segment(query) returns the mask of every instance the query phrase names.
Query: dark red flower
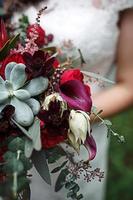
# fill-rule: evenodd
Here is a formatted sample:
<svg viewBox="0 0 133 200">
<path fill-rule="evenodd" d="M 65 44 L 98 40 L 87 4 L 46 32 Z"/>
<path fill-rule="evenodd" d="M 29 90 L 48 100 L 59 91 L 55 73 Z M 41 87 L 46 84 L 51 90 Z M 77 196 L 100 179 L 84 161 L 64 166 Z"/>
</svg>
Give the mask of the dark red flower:
<svg viewBox="0 0 133 200">
<path fill-rule="evenodd" d="M 44 53 L 43 51 L 39 50 L 40 51 L 36 51 L 33 56 L 30 53 L 26 52 L 23 54 L 23 58 L 25 62 L 26 66 L 26 72 L 28 75 L 29 79 L 32 79 L 30 78 L 41 76 L 48 77 L 52 75 L 54 71 L 54 67 L 53 66 L 55 59 L 54 57 L 50 57 L 48 53 Z"/>
<path fill-rule="evenodd" d="M 67 139 L 67 135 L 69 126 L 68 121 L 69 115 L 69 111 L 67 110 L 62 113 L 61 105 L 59 101 L 52 101 L 49 106 L 49 110 L 43 110 L 39 113 L 38 117 L 42 120 L 40 121 L 44 121 L 45 126 L 44 127 L 41 131 L 42 141 L 42 146 L 45 148 L 49 148 L 53 147 L 61 142 L 62 142 Z"/>
<path fill-rule="evenodd" d="M 36 44 L 40 47 L 44 45 L 45 43 L 45 31 L 44 30 L 40 25 L 36 24 L 31 24 L 33 25 L 29 25 L 27 29 L 27 37 L 30 38 L 31 38 L 31 34 L 34 33 L 38 35 L 38 37 L 35 42 L 36 42 Z"/>
<path fill-rule="evenodd" d="M 0 69 L 0 74 L 5 80 L 5 69 L 7 64 L 11 62 L 21 63 L 25 63 L 23 57 L 20 53 L 16 53 L 12 54 L 6 57 L 4 61 L 3 60 L 2 65 Z"/>
<path fill-rule="evenodd" d="M 62 142 L 67 139 L 67 132 L 64 132 L 66 133 L 60 135 L 56 135 L 54 134 L 56 130 L 54 132 L 52 127 L 50 128 L 51 127 L 42 129 L 41 133 L 41 137 L 42 147 L 46 149 L 48 149 L 54 147 L 58 144 Z"/>
<path fill-rule="evenodd" d="M 64 84 L 66 82 L 70 80 L 78 80 L 82 82 L 83 82 L 83 76 L 82 72 L 78 69 L 71 69 L 64 71 L 64 72 L 61 77 L 60 80 L 60 84 Z"/>
<path fill-rule="evenodd" d="M 91 111 L 92 103 L 91 94 L 89 88 L 82 82 L 78 80 L 70 80 L 60 85 L 59 90 L 60 94 L 64 100 L 68 103 L 69 107 L 73 109 L 80 110 L 87 112 L 89 112 Z"/>
<path fill-rule="evenodd" d="M 7 32 L 3 21 L 0 17 L 0 50 L 8 40 L 8 37 Z"/>
</svg>

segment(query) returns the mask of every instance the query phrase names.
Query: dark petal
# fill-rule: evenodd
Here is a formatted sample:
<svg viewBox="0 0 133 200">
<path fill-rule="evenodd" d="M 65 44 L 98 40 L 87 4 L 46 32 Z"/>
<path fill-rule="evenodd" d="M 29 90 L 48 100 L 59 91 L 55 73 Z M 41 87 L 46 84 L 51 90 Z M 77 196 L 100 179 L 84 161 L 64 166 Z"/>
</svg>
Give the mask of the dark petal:
<svg viewBox="0 0 133 200">
<path fill-rule="evenodd" d="M 44 56 L 44 52 L 40 50 L 39 50 L 35 52 L 33 56 L 33 60 L 39 57 L 40 59 L 44 61 L 45 57 Z"/>
<path fill-rule="evenodd" d="M 15 111 L 15 107 L 11 105 L 6 105 L 2 111 L 1 113 L 3 117 L 3 118 L 8 119 L 10 119 L 14 113 Z"/>
<path fill-rule="evenodd" d="M 92 135 L 88 135 L 87 140 L 86 138 L 85 144 L 84 144 L 87 150 L 88 150 L 89 156 L 89 160 L 93 160 L 95 157 L 97 152 L 97 148 L 96 143 Z"/>
<path fill-rule="evenodd" d="M 61 106 L 59 101 L 56 101 L 52 102 L 51 100 L 49 107 L 49 111 L 52 113 L 56 113 L 56 114 L 60 113 Z"/>
<path fill-rule="evenodd" d="M 53 66 L 55 59 L 54 57 L 53 57 L 49 59 L 45 62 L 44 71 L 44 75 L 47 76 L 51 76 L 54 72 L 54 67 Z"/>
<path fill-rule="evenodd" d="M 71 108 L 76 109 L 82 110 L 86 112 L 90 112 L 91 111 L 92 103 L 91 96 L 87 89 L 86 88 L 86 87 L 81 81 L 77 80 L 71 80 L 66 82 L 60 86 L 60 94 L 62 97 L 68 104 Z"/>
<path fill-rule="evenodd" d="M 23 54 L 23 58 L 25 62 L 27 67 L 32 69 L 33 62 L 33 58 L 31 54 L 27 52 L 26 52 Z"/>
<path fill-rule="evenodd" d="M 45 63 L 45 65 L 49 67 L 49 66 L 53 66 L 54 60 L 55 62 L 55 57 L 51 57 L 50 59 L 49 57 Z"/>
<path fill-rule="evenodd" d="M 0 121 L 0 134 L 2 133 L 6 133 L 4 134 L 8 133 L 8 132 L 10 125 L 8 120 L 3 119 L 1 120 Z"/>
<path fill-rule="evenodd" d="M 45 122 L 46 118 L 48 118 L 49 114 L 49 112 L 45 110 L 41 110 L 38 115 L 38 117 L 41 121 Z"/>
</svg>

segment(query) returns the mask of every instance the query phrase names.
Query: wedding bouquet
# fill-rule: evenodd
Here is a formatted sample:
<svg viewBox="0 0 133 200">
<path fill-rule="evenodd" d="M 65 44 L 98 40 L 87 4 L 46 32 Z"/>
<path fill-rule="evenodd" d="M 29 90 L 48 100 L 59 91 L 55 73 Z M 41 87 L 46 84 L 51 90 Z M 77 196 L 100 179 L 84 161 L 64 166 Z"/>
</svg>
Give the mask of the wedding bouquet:
<svg viewBox="0 0 133 200">
<path fill-rule="evenodd" d="M 72 63 L 67 60 L 62 62 L 56 48 L 45 46 L 54 39 L 52 34 L 46 35 L 46 33 L 39 24 L 41 11 L 39 12 L 36 24 L 30 25 L 25 15 L 20 22 L 21 35 L 20 33 L 10 39 L 7 34 L 3 20 L 0 21 L 0 197 L 8 199 L 30 199 L 30 174 L 29 170 L 34 166 L 42 178 L 49 184 L 51 183 L 50 173 L 58 173 L 58 176 L 55 187 L 56 193 L 64 186 L 68 191 L 67 197 L 73 199 L 82 199 L 84 195 L 80 194 L 80 188 L 76 181 L 80 176 L 83 170 L 85 170 L 85 180 L 89 181 L 96 176 L 100 181 L 104 174 L 98 169 L 92 170 L 89 163 L 90 160 L 94 159 L 97 151 L 95 141 L 92 135 L 90 116 L 93 112 L 94 118 L 98 117 L 101 112 L 97 112 L 92 105 L 91 93 L 89 85 L 84 82 L 84 74 L 77 68 L 73 68 Z M 75 162 L 71 153 L 65 145 L 72 148 L 75 153 L 79 154 L 81 145 L 87 149 L 88 153 L 88 159 L 84 161 Z M 54 163 L 64 157 L 64 161 L 50 172 L 49 165 Z M 108 127 L 110 133 L 117 135 L 111 128 L 111 121 L 104 120 L 99 117 L 102 122 Z M 123 138 L 118 136 L 121 140 Z"/>
</svg>

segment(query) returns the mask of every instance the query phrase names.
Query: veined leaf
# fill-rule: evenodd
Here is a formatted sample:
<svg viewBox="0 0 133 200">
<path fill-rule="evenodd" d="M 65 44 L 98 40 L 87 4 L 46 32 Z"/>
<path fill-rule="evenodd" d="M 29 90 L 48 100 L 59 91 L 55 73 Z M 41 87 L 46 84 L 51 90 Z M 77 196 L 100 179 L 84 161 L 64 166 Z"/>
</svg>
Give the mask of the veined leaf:
<svg viewBox="0 0 133 200">
<path fill-rule="evenodd" d="M 46 158 L 45 151 L 43 150 L 38 152 L 36 151 L 34 151 L 32 155 L 32 158 L 31 158 L 34 165 L 36 169 L 40 175 L 45 181 L 47 183 L 50 185 L 51 185 L 51 179 L 49 170 Z"/>
<path fill-rule="evenodd" d="M 57 179 L 55 186 L 55 192 L 57 192 L 62 189 L 62 188 L 66 183 L 66 178 L 69 173 L 68 169 L 66 168 L 62 170 Z"/>
</svg>

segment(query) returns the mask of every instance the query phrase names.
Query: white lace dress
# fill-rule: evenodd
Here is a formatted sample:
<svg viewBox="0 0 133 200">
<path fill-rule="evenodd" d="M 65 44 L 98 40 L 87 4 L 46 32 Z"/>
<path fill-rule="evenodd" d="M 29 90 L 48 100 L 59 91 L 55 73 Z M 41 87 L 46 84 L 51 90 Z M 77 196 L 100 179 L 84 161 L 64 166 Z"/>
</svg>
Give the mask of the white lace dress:
<svg viewBox="0 0 133 200">
<path fill-rule="evenodd" d="M 129 8 L 133 7 L 133 0 L 101 0 L 101 4 L 97 6 L 96 0 L 50 0 L 43 4 L 47 4 L 48 8 L 48 12 L 41 19 L 41 24 L 48 33 L 53 33 L 55 38 L 53 43 L 58 46 L 62 46 L 63 42 L 71 40 L 74 45 L 81 50 L 84 57 L 87 63 L 84 70 L 92 72 L 97 73 L 103 76 L 113 78 L 115 73 L 113 73 L 114 68 L 115 68 L 113 64 L 115 56 L 117 43 L 119 35 L 119 30 L 117 24 L 119 17 L 119 11 Z M 93 134 L 95 139 L 96 139 L 98 151 L 96 158 L 91 162 L 92 167 L 98 167 L 105 172 L 105 177 L 102 182 L 94 181 L 87 183 L 82 180 L 79 181 L 81 191 L 84 195 L 84 200 L 104 200 L 104 194 L 106 178 L 107 164 L 108 141 L 106 135 L 106 128 L 102 126 L 93 126 Z M 33 175 L 31 187 L 32 195 L 32 200 L 62 200 L 66 199 L 65 191 L 55 193 L 53 187 L 47 185 L 37 174 L 35 170 L 33 170 Z M 30 6 L 25 12 L 29 17 L 31 23 L 35 22 L 36 14 L 36 9 Z M 98 92 L 106 87 L 105 83 L 103 88 L 99 82 L 93 81 L 91 82 L 92 92 Z M 15 14 L 15 20 L 18 18 L 19 14 Z M 55 177 L 53 177 L 53 184 L 55 180 Z"/>
</svg>

